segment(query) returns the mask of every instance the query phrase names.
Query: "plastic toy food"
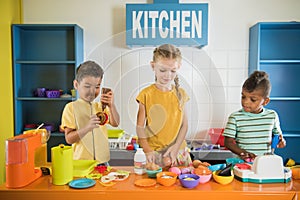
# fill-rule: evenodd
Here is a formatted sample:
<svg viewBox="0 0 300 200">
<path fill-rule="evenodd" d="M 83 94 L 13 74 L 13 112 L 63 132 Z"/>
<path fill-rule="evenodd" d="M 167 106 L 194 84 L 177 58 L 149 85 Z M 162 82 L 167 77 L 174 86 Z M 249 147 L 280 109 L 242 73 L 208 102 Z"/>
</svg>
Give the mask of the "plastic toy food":
<svg viewBox="0 0 300 200">
<path fill-rule="evenodd" d="M 145 167 L 146 167 L 147 170 L 154 170 L 152 171 L 157 170 L 161 167 L 160 166 L 156 164 L 151 162 L 151 163 L 148 162 Z"/>
<path fill-rule="evenodd" d="M 200 167 L 194 169 L 192 173 L 198 175 L 207 175 L 212 174 L 212 170 L 211 172 L 207 167 L 202 166 L 198 166 Z"/>
<path fill-rule="evenodd" d="M 181 168 L 181 174 L 189 174 L 191 172 L 190 168 L 186 167 L 185 168 Z"/>
<path fill-rule="evenodd" d="M 100 120 L 100 125 L 103 125 L 107 123 L 108 121 L 108 115 L 106 113 L 102 112 L 99 112 L 96 114 L 97 116 Z"/>
<path fill-rule="evenodd" d="M 232 171 L 231 167 L 232 169 L 232 164 L 227 165 L 224 169 L 223 169 L 219 171 L 218 175 L 221 176 L 231 176 L 232 174 L 231 170 Z"/>
<path fill-rule="evenodd" d="M 181 170 L 177 167 L 171 167 L 169 170 L 169 172 L 172 172 L 178 175 L 179 175 L 181 174 Z"/>
<path fill-rule="evenodd" d="M 193 167 L 196 168 L 201 164 L 201 161 L 199 160 L 194 160 L 192 163 Z"/>
</svg>

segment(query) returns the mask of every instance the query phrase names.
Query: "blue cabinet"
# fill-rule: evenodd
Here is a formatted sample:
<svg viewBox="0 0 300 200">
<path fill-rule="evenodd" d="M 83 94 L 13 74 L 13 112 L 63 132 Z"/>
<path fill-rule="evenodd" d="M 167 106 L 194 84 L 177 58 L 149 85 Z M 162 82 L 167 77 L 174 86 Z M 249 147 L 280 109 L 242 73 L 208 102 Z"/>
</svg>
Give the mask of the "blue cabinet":
<svg viewBox="0 0 300 200">
<path fill-rule="evenodd" d="M 266 71 L 269 75 L 272 85 L 272 89 L 270 97 L 271 101 L 266 107 L 276 110 L 278 112 L 281 124 L 282 131 L 287 142 L 287 146 L 282 149 L 276 149 L 275 153 L 282 156 L 285 161 L 288 158 L 292 158 L 300 163 L 300 145 L 299 147 L 300 141 L 300 90 L 300 23 L 296 22 L 263 22 L 256 24 L 250 28 L 249 55 L 249 75 L 255 70 Z"/>
<path fill-rule="evenodd" d="M 51 136 L 48 142 L 48 149 L 61 143 L 65 143 L 64 134 L 59 132 L 59 126 L 61 119 L 62 110 L 67 102 L 72 101 L 72 98 L 58 98 L 36 97 L 33 92 L 38 88 L 57 89 L 61 90 L 65 93 L 69 93 L 73 86 L 73 80 L 75 76 L 75 69 L 83 60 L 83 32 L 82 28 L 74 24 L 12 24 L 12 31 L 13 68 L 14 112 L 14 127 L 15 135 L 21 134 L 24 130 L 25 124 L 33 124 L 50 123 L 54 125 L 55 130 L 51 132 Z"/>
</svg>

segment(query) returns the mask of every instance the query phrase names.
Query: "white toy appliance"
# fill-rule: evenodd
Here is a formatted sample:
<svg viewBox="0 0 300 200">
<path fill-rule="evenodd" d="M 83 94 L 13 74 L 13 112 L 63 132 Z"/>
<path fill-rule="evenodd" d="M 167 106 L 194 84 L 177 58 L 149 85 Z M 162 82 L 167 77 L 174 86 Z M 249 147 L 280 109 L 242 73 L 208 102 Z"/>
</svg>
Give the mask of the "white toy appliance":
<svg viewBox="0 0 300 200">
<path fill-rule="evenodd" d="M 266 155 L 258 156 L 255 158 L 253 163 L 250 168 L 251 169 L 243 169 L 236 165 L 233 168 L 233 170 L 235 178 L 243 182 L 262 183 L 286 183 L 290 181 L 291 181 L 292 173 L 289 167 L 284 167 L 282 159 L 280 156 L 272 154 L 269 155 Z"/>
</svg>

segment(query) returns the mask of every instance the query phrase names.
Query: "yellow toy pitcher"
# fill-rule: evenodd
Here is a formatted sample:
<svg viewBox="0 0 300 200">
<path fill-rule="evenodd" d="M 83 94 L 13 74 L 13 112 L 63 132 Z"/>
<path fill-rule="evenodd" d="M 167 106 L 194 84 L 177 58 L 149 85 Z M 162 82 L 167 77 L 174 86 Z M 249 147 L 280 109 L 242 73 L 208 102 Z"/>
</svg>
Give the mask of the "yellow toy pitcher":
<svg viewBox="0 0 300 200">
<path fill-rule="evenodd" d="M 71 146 L 66 146 L 62 144 L 58 145 L 60 146 L 53 147 L 51 148 L 52 166 L 52 183 L 56 185 L 63 185 L 68 183 L 73 180 L 73 151 Z"/>
</svg>

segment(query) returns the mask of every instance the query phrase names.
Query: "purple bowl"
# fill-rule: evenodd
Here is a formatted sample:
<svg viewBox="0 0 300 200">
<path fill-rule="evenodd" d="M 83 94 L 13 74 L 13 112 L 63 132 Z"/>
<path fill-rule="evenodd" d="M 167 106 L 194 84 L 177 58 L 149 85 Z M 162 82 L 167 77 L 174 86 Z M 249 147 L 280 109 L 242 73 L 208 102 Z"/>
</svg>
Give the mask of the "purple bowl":
<svg viewBox="0 0 300 200">
<path fill-rule="evenodd" d="M 52 123 L 46 123 L 41 127 L 47 130 L 48 131 L 52 132 L 56 131 L 55 125 Z"/>
<path fill-rule="evenodd" d="M 182 174 L 180 175 L 179 176 L 179 180 L 182 186 L 186 188 L 192 188 L 196 187 L 199 183 L 200 177 L 198 175 L 194 174 Z"/>
<path fill-rule="evenodd" d="M 40 97 L 46 97 L 46 88 L 37 88 L 35 92 L 35 96 Z"/>
<path fill-rule="evenodd" d="M 49 98 L 59 98 L 60 96 L 60 91 L 58 90 L 47 90 L 46 92 L 46 96 Z"/>
</svg>

